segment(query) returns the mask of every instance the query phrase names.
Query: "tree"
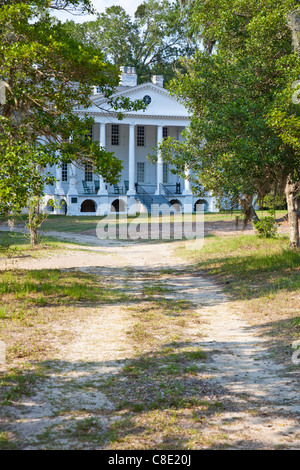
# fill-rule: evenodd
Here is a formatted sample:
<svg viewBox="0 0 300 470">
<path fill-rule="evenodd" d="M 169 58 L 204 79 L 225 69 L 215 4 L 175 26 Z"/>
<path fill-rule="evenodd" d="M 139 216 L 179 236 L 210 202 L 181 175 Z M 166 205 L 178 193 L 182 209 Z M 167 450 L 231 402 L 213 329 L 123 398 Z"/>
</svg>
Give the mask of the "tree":
<svg viewBox="0 0 300 470">
<path fill-rule="evenodd" d="M 6 96 L 0 103 L 0 212 L 18 211 L 27 204 L 30 198 L 38 198 L 42 193 L 45 183 L 53 183 L 53 177 L 43 171 L 47 165 L 76 162 L 80 164 L 92 162 L 96 173 L 100 173 L 108 183 L 117 183 L 122 165 L 120 161 L 111 153 L 85 137 L 94 121 L 90 118 L 79 118 L 74 111 L 75 106 L 89 107 L 92 86 L 97 85 L 115 109 L 138 109 L 142 103 L 126 100 L 114 100 L 112 96 L 119 79 L 119 72 L 116 67 L 106 62 L 103 54 L 92 46 L 84 44 L 68 35 L 60 22 L 54 21 L 49 14 L 49 10 L 62 8 L 78 11 L 90 11 L 90 3 L 86 0 L 11 0 L 0 0 L 0 7 L 0 76 Z"/>
<path fill-rule="evenodd" d="M 299 107 L 294 104 L 290 96 L 283 107 L 283 98 L 299 75 L 299 56 L 293 52 L 291 33 L 287 25 L 286 16 L 295 3 L 291 0 L 268 0 L 263 2 L 238 0 L 212 1 L 195 1 L 184 7 L 191 22 L 191 31 L 200 36 L 207 47 L 185 62 L 188 73 L 180 75 L 172 84 L 172 90 L 189 108 L 192 114 L 191 125 L 182 144 L 175 143 L 170 140 L 164 143 L 165 159 L 177 164 L 177 169 L 183 173 L 187 163 L 194 171 L 194 183 L 202 184 L 220 198 L 226 196 L 234 203 L 238 200 L 248 213 L 247 201 L 252 201 L 254 193 L 262 198 L 268 192 L 282 192 L 291 178 L 294 183 L 299 180 L 300 150 L 290 142 L 292 138 L 296 141 L 299 136 Z M 283 131 L 276 128 L 274 118 L 284 111 L 293 132 L 287 138 L 283 138 Z M 299 234 L 291 221 L 290 228 L 290 242 L 292 247 L 299 246 Z"/>
<path fill-rule="evenodd" d="M 149 81 L 152 74 L 163 74 L 167 83 L 174 75 L 174 65 L 178 60 L 180 56 L 192 53 L 195 49 L 194 41 L 186 41 L 186 19 L 181 16 L 178 4 L 167 0 L 147 0 L 138 6 L 133 21 L 122 7 L 115 5 L 106 9 L 105 13 L 99 14 L 97 20 L 78 24 L 71 21 L 65 23 L 66 30 L 75 37 L 104 51 L 106 58 L 119 67 L 128 65 L 136 67 L 139 83 Z"/>
<path fill-rule="evenodd" d="M 290 88 L 286 87 L 279 95 L 277 102 L 277 108 L 273 110 L 270 116 L 270 123 L 279 133 L 283 141 L 292 147 L 299 156 L 300 150 L 300 117 L 299 112 L 294 112 L 293 108 L 290 103 L 292 99 L 286 99 L 290 93 Z M 290 243 L 293 248 L 299 248 L 299 223 L 298 219 L 300 214 L 300 206 L 299 202 L 300 196 L 300 184 L 298 172 L 292 171 L 288 176 L 286 180 L 285 191 L 288 209 L 288 216 L 290 228 Z M 288 25 L 292 32 L 292 39 L 294 48 L 296 52 L 297 64 L 296 70 L 300 78 L 300 63 L 299 59 L 300 47 L 300 10 L 296 10 L 288 14 Z M 292 88 L 297 90 L 293 94 L 293 103 L 299 106 L 300 102 L 298 98 L 300 81 L 293 81 Z M 291 68 L 287 68 L 287 77 L 289 78 Z M 291 79 L 287 79 L 287 83 L 291 83 Z"/>
</svg>

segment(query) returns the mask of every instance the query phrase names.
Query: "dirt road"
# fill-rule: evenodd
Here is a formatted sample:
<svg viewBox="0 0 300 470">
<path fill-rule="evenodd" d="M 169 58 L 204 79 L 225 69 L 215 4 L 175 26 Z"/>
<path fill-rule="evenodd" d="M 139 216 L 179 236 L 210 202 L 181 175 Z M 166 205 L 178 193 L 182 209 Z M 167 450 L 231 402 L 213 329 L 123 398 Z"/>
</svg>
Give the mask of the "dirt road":
<svg viewBox="0 0 300 470">
<path fill-rule="evenodd" d="M 165 280 L 172 289 L 168 296 L 184 298 L 196 304 L 196 311 L 201 321 L 201 333 L 194 329 L 189 329 L 190 341 L 199 341 L 209 359 L 204 370 L 198 373 L 216 390 L 215 394 L 222 403 L 222 410 L 214 415 L 209 422 L 203 423 L 203 434 L 208 438 L 217 429 L 219 434 L 226 434 L 226 447 L 237 449 L 300 449 L 300 409 L 298 385 L 292 374 L 287 373 L 266 351 L 265 340 L 254 327 L 250 327 L 219 287 L 201 275 L 188 274 L 188 266 L 173 253 L 177 244 L 140 244 L 86 247 L 81 252 L 73 246 L 65 254 L 50 258 L 14 260 L 12 267 L 24 269 L 61 268 L 74 268 L 109 276 L 109 268 L 118 268 L 124 274 L 129 289 L 142 271 L 154 274 L 163 268 L 171 269 Z M 70 343 L 61 345 L 59 353 L 55 357 L 49 359 L 47 379 L 37 382 L 34 395 L 2 408 L 3 427 L 22 449 L 90 449 L 109 449 L 109 441 L 99 442 L 85 437 L 85 427 L 87 422 L 105 431 L 120 418 L 114 412 L 116 406 L 100 390 L 102 384 L 120 372 L 128 360 L 135 355 L 128 338 L 132 325 L 132 318 L 128 313 L 125 305 L 96 308 L 84 315 L 79 321 L 71 320 L 69 326 L 74 338 Z M 201 444 L 193 448 L 214 448 L 214 444 Z M 161 448 L 158 440 L 156 448 Z M 112 276 L 110 282 L 116 282 Z"/>
</svg>

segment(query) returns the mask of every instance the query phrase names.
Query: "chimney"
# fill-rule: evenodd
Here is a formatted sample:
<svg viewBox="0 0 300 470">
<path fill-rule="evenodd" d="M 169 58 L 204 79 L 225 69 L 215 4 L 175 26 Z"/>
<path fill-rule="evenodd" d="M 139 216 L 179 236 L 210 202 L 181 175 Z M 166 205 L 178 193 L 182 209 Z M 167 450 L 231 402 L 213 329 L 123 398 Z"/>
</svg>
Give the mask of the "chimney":
<svg viewBox="0 0 300 470">
<path fill-rule="evenodd" d="M 163 75 L 153 75 L 152 78 L 152 83 L 160 87 L 163 87 L 164 78 Z"/>
<path fill-rule="evenodd" d="M 120 83 L 118 83 L 122 86 L 133 87 L 137 85 L 137 76 L 136 72 L 135 67 L 120 67 L 121 74 Z"/>
</svg>

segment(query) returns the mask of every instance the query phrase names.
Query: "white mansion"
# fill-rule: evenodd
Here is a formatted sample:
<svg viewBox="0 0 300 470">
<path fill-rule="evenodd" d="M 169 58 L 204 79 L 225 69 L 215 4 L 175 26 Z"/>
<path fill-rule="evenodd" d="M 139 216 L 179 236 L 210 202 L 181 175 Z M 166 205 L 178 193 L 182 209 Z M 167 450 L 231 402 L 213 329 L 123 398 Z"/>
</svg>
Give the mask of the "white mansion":
<svg viewBox="0 0 300 470">
<path fill-rule="evenodd" d="M 158 206 L 192 213 L 196 208 L 197 203 L 204 204 L 204 209 L 212 212 L 216 211 L 216 203 L 214 198 L 209 196 L 204 199 L 193 195 L 188 178 L 190 170 L 186 170 L 187 179 L 181 179 L 170 171 L 170 167 L 162 161 L 162 156 L 158 153 L 156 164 L 149 162 L 147 156 L 165 137 L 170 136 L 180 139 L 182 130 L 189 125 L 188 111 L 163 88 L 163 76 L 153 76 L 152 82 L 137 85 L 137 76 L 133 67 L 122 67 L 120 84 L 114 97 L 121 95 L 128 97 L 132 100 L 143 99 L 148 105 L 145 111 L 126 112 L 123 120 L 119 121 L 114 112 L 110 111 L 103 95 L 99 93 L 96 86 L 91 99 L 91 106 L 87 109 L 77 109 L 78 116 L 87 114 L 95 119 L 91 137 L 122 161 L 123 167 L 121 179 L 117 185 L 109 185 L 98 175 L 94 174 L 91 166 L 87 164 L 83 169 L 74 164 L 54 167 L 49 169 L 57 179 L 55 186 L 45 188 L 44 197 L 47 210 L 70 215 L 105 215 L 113 211 L 123 213 L 154 212 L 153 208 Z M 60 209 L 54 209 L 49 200 L 55 200 L 60 203 Z"/>
</svg>

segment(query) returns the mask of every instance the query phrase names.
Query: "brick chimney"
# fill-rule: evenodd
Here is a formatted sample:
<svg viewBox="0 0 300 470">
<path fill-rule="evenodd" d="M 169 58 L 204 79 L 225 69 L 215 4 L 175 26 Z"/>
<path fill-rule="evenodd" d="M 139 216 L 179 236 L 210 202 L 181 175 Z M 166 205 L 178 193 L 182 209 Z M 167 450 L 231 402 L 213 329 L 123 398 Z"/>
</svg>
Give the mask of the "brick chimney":
<svg viewBox="0 0 300 470">
<path fill-rule="evenodd" d="M 119 84 L 122 86 L 133 87 L 137 85 L 137 76 L 136 72 L 135 67 L 120 67 L 121 75 Z"/>
<path fill-rule="evenodd" d="M 153 75 L 152 78 L 152 83 L 158 86 L 163 87 L 164 78 L 163 75 Z"/>
</svg>

